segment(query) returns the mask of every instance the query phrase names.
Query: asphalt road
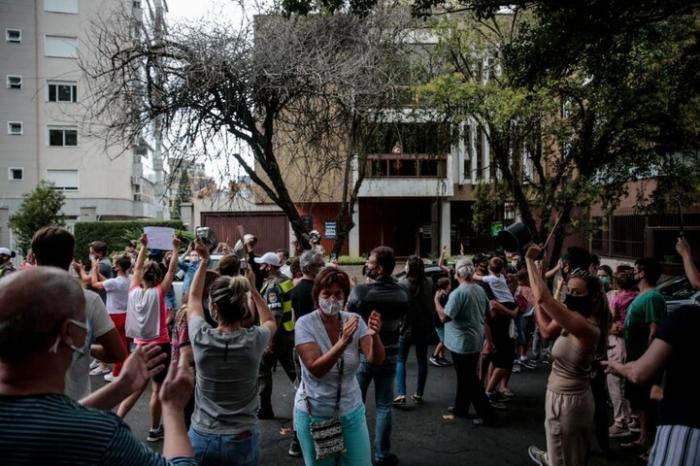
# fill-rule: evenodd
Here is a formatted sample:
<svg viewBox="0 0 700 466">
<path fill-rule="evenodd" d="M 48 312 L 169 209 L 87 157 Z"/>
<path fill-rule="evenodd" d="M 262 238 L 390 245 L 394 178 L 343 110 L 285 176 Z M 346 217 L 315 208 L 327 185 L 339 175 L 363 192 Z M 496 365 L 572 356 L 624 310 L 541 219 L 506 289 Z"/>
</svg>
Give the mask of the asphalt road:
<svg viewBox="0 0 700 466">
<path fill-rule="evenodd" d="M 499 428 L 474 427 L 469 420 L 445 420 L 442 416 L 446 407 L 452 404 L 455 386 L 455 376 L 453 367 L 437 368 L 430 366 L 424 404 L 420 406 L 410 404 L 404 409 L 394 409 L 393 422 L 392 448 L 404 465 L 532 465 L 526 452 L 529 445 L 545 446 L 544 426 L 544 396 L 548 367 L 544 366 L 512 376 L 510 388 L 517 395 L 509 404 L 508 410 L 499 413 L 503 426 Z M 277 419 L 261 422 L 263 432 L 262 453 L 262 465 L 302 465 L 304 461 L 287 456 L 290 436 L 291 415 L 294 389 L 280 368 L 274 375 L 274 394 L 273 405 Z M 597 466 L 620 465 L 642 465 L 641 461 L 619 448 L 619 441 L 612 440 L 612 453 L 605 457 L 594 447 L 589 464 Z M 145 440 L 150 424 L 147 402 L 149 393 L 147 391 L 126 419 L 137 438 Z M 415 388 L 416 364 L 412 353 L 408 365 L 408 389 L 410 395 Z M 374 422 L 374 398 L 371 386 L 368 398 L 368 420 L 372 437 Z M 159 442 L 147 444 L 156 450 L 162 448 Z M 93 377 L 94 386 L 102 385 L 101 378 Z"/>
</svg>

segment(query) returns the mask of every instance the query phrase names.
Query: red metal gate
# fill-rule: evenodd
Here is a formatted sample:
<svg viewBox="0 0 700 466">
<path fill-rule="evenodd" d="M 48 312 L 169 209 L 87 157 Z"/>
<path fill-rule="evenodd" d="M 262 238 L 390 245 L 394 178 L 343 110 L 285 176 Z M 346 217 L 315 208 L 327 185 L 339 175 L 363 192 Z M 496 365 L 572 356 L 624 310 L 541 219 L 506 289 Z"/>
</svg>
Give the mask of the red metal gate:
<svg viewBox="0 0 700 466">
<path fill-rule="evenodd" d="M 238 212 L 201 212 L 201 225 L 211 228 L 216 234 L 219 241 L 226 241 L 232 248 L 238 239 L 237 225 L 242 225 L 245 232 L 255 235 L 258 239 L 256 254 L 261 255 L 265 252 L 280 249 L 289 250 L 289 224 L 286 217 L 283 213 L 259 212 L 242 213 Z"/>
</svg>

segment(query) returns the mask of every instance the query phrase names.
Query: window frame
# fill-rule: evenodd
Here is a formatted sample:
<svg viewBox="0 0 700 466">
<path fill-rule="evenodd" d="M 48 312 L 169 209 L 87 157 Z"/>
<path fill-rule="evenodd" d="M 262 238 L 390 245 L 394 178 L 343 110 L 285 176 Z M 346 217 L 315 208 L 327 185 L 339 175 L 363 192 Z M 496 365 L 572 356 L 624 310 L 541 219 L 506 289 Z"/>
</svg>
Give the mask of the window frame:
<svg viewBox="0 0 700 466">
<path fill-rule="evenodd" d="M 76 36 L 71 36 L 56 34 L 44 34 L 44 57 L 49 58 L 72 59 L 79 59 L 79 45 L 80 39 Z M 75 50 L 75 55 L 73 56 L 61 55 L 49 54 L 47 50 L 47 46 L 49 38 L 54 39 L 73 39 L 76 41 Z"/>
<path fill-rule="evenodd" d="M 46 102 L 65 103 L 77 103 L 77 81 L 54 81 L 48 80 L 46 87 Z M 69 86 L 71 89 L 71 100 L 59 100 L 59 86 Z M 51 100 L 51 86 L 55 86 L 55 100 Z"/>
<path fill-rule="evenodd" d="M 21 121 L 7 121 L 7 134 L 12 136 L 16 136 L 23 135 L 23 122 Z M 13 132 L 11 128 L 12 128 L 12 125 L 16 125 L 18 124 L 19 126 L 19 132 Z"/>
<path fill-rule="evenodd" d="M 72 10 L 68 11 L 65 8 L 64 10 L 58 9 L 48 9 L 47 6 L 47 0 L 43 0 L 43 11 L 48 13 L 67 14 L 74 15 L 79 14 L 80 8 L 79 0 L 75 0 L 73 3 L 75 4 L 75 11 Z"/>
<path fill-rule="evenodd" d="M 76 186 L 74 187 L 56 186 L 54 182 L 52 189 L 63 191 L 73 191 L 71 192 L 79 191 L 79 169 L 46 169 L 46 180 L 53 184 L 49 176 L 49 173 L 54 172 L 75 172 L 76 176 Z"/>
<path fill-rule="evenodd" d="M 6 87 L 7 89 L 16 90 L 22 90 L 23 86 L 23 80 L 22 75 L 6 75 Z M 13 87 L 10 82 L 12 78 L 18 78 L 19 80 L 19 87 Z"/>
<path fill-rule="evenodd" d="M 70 148 L 78 146 L 78 128 L 74 126 L 63 126 L 47 125 L 47 133 L 46 131 L 47 139 L 47 146 L 56 148 L 59 147 L 66 147 Z M 62 131 L 62 145 L 55 145 L 51 144 L 51 131 Z M 72 145 L 66 145 L 66 131 L 75 131 L 75 136 L 76 144 Z"/>
<path fill-rule="evenodd" d="M 22 31 L 21 29 L 11 28 L 5 28 L 5 39 L 7 43 L 22 43 Z M 10 38 L 10 33 L 12 32 L 16 32 L 20 35 L 19 36 L 17 40 L 14 40 Z"/>
<path fill-rule="evenodd" d="M 24 167 L 8 167 L 8 180 L 12 182 L 17 182 L 24 181 Z M 13 175 L 13 171 L 18 170 L 21 174 L 20 178 L 14 178 Z"/>
</svg>

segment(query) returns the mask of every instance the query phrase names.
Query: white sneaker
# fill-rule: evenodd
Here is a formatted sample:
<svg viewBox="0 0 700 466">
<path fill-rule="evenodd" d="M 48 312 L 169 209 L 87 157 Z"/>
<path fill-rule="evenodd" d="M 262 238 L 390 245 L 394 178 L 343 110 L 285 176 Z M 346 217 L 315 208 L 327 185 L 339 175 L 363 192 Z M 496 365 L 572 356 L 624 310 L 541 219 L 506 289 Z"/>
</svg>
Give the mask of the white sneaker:
<svg viewBox="0 0 700 466">
<path fill-rule="evenodd" d="M 100 361 L 96 360 L 98 359 L 93 359 L 89 367 L 91 370 L 96 368 L 100 365 Z"/>
<path fill-rule="evenodd" d="M 88 375 L 94 376 L 103 375 L 108 373 L 111 372 L 111 369 L 107 367 L 105 368 L 98 366 L 90 371 Z"/>
<path fill-rule="evenodd" d="M 107 382 L 112 382 L 118 378 L 114 376 L 112 372 L 110 372 L 104 376 L 104 380 Z"/>
<path fill-rule="evenodd" d="M 547 462 L 546 452 L 534 446 L 530 446 L 528 449 L 528 453 L 532 461 L 536 464 L 540 466 L 548 466 L 548 460 Z"/>
</svg>

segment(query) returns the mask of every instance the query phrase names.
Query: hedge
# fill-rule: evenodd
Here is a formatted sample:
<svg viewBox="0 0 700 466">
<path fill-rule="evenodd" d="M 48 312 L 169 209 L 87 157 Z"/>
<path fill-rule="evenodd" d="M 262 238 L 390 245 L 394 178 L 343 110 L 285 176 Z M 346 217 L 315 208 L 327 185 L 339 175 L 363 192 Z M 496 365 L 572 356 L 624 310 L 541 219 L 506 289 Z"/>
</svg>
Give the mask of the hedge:
<svg viewBox="0 0 700 466">
<path fill-rule="evenodd" d="M 89 252 L 89 244 L 94 241 L 98 240 L 103 241 L 107 244 L 108 253 L 115 251 L 123 251 L 128 244 L 129 240 L 137 240 L 143 232 L 144 226 L 155 226 L 175 228 L 177 230 L 183 230 L 185 225 L 180 221 L 138 220 L 140 221 L 109 221 L 77 222 L 74 226 L 74 230 L 76 253 L 76 257 L 87 263 Z"/>
</svg>

